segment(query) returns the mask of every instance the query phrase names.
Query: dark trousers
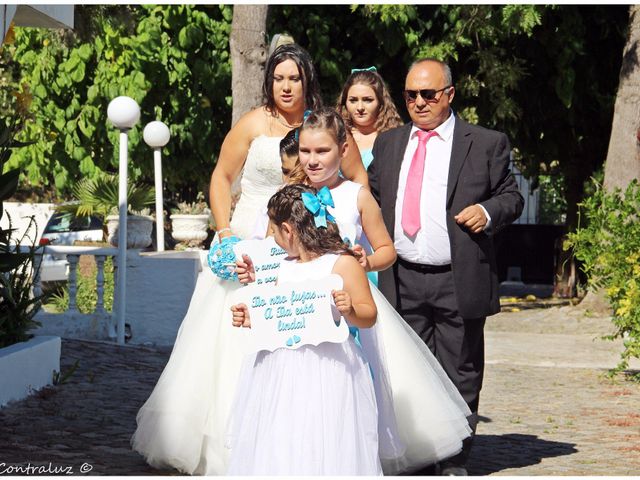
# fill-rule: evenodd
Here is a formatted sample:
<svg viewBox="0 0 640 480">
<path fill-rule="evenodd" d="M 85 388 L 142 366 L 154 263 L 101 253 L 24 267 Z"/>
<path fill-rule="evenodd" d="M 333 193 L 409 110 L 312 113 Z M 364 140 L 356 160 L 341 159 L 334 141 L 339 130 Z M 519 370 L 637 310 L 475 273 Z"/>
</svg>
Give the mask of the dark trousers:
<svg viewBox="0 0 640 480">
<path fill-rule="evenodd" d="M 398 312 L 428 346 L 464 399 L 472 413 L 468 420 L 474 434 L 477 426 L 479 397 L 484 373 L 484 337 L 483 330 L 486 318 L 463 319 L 458 313 L 456 296 L 452 271 L 431 273 L 403 261 L 397 263 L 398 289 Z M 467 461 L 473 437 L 463 442 L 463 452 L 448 460 L 450 463 L 463 466 Z"/>
</svg>

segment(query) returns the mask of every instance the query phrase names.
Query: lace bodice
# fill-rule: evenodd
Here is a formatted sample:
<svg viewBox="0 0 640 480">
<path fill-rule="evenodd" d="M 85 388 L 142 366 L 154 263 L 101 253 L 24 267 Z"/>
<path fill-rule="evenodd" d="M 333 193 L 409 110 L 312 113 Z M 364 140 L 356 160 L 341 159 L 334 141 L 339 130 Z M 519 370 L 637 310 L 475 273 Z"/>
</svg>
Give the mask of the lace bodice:
<svg viewBox="0 0 640 480">
<path fill-rule="evenodd" d="M 281 137 L 273 137 L 261 135 L 252 140 L 245 163 L 241 180 L 241 196 L 237 204 L 231 219 L 231 227 L 235 234 L 244 239 L 251 237 L 257 216 L 262 207 L 266 206 L 269 199 L 283 183 L 279 147 Z"/>
</svg>

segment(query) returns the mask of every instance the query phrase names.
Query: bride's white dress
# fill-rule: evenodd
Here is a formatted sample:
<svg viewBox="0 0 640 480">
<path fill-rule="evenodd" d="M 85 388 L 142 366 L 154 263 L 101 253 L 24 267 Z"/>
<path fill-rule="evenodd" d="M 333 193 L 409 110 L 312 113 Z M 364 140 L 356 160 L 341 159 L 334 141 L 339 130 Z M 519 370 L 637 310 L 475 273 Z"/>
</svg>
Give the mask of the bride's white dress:
<svg viewBox="0 0 640 480">
<path fill-rule="evenodd" d="M 227 421 L 245 351 L 247 330 L 232 327 L 230 312 L 230 293 L 241 287 L 237 282 L 225 281 L 213 275 L 207 264 L 205 251 L 201 253 L 202 266 L 188 310 L 179 330 L 171 356 L 152 393 L 137 415 L 137 429 L 131 440 L 132 448 L 144 456 L 149 464 L 157 468 L 172 467 L 189 474 L 225 474 L 227 467 L 229 450 L 224 446 Z M 259 212 L 282 183 L 281 163 L 279 153 L 280 138 L 261 135 L 252 141 L 245 163 L 241 181 L 242 193 L 231 219 L 231 229 L 241 238 L 249 238 L 253 232 L 254 225 Z"/>
</svg>

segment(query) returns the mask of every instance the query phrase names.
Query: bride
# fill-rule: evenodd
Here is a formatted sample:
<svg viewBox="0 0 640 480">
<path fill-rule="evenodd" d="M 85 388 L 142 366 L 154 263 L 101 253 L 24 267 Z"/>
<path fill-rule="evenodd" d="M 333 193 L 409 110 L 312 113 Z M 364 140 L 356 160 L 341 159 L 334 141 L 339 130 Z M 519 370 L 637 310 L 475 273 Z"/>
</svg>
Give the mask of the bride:
<svg viewBox="0 0 640 480">
<path fill-rule="evenodd" d="M 204 260 L 186 316 L 182 322 L 169 360 L 152 393 L 137 414 L 137 428 L 131 440 L 132 448 L 142 454 L 149 464 L 157 468 L 175 468 L 187 474 L 220 475 L 226 473 L 229 450 L 224 447 L 228 415 L 244 355 L 246 329 L 233 329 L 228 315 L 230 304 L 229 293 L 240 287 L 238 283 L 219 279 L 211 271 Z M 211 177 L 210 194 L 218 241 L 233 235 L 243 238 L 250 236 L 260 210 L 283 182 L 279 152 L 279 142 L 290 130 L 301 125 L 305 109 L 319 109 L 321 102 L 316 74 L 309 54 L 298 45 L 288 44 L 277 48 L 267 62 L 263 87 L 264 104 L 244 115 L 228 133 L 222 145 L 219 159 Z M 368 184 L 357 147 L 350 137 L 349 153 L 341 165 L 344 176 L 362 184 Z M 230 222 L 231 184 L 241 173 L 241 195 Z"/>
</svg>

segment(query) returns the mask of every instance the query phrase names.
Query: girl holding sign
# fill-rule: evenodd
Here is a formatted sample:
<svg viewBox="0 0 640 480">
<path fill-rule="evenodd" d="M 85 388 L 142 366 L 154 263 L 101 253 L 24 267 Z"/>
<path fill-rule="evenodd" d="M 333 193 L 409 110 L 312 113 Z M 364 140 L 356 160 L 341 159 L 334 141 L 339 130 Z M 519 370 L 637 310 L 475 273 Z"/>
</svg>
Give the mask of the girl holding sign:
<svg viewBox="0 0 640 480">
<path fill-rule="evenodd" d="M 228 475 L 382 475 L 378 452 L 378 413 L 372 376 L 364 355 L 355 336 L 350 335 L 341 343 L 323 342 L 317 345 L 303 345 L 296 349 L 280 348 L 273 351 L 262 351 L 248 357 L 243 366 L 230 425 L 231 454 Z M 350 250 L 342 241 L 337 226 L 325 217 L 321 220 L 310 212 L 309 202 L 317 201 L 314 189 L 300 185 L 291 185 L 283 188 L 269 200 L 268 215 L 273 224 L 276 242 L 290 255 L 279 268 L 278 283 L 318 280 L 333 273 L 343 278 L 343 289 L 331 292 L 337 309 L 349 325 L 365 329 L 374 325 L 377 312 L 365 274 Z M 251 327 L 248 305 L 240 304 L 232 307 L 234 326 Z M 333 325 L 334 319 L 326 318 Z"/>
</svg>

